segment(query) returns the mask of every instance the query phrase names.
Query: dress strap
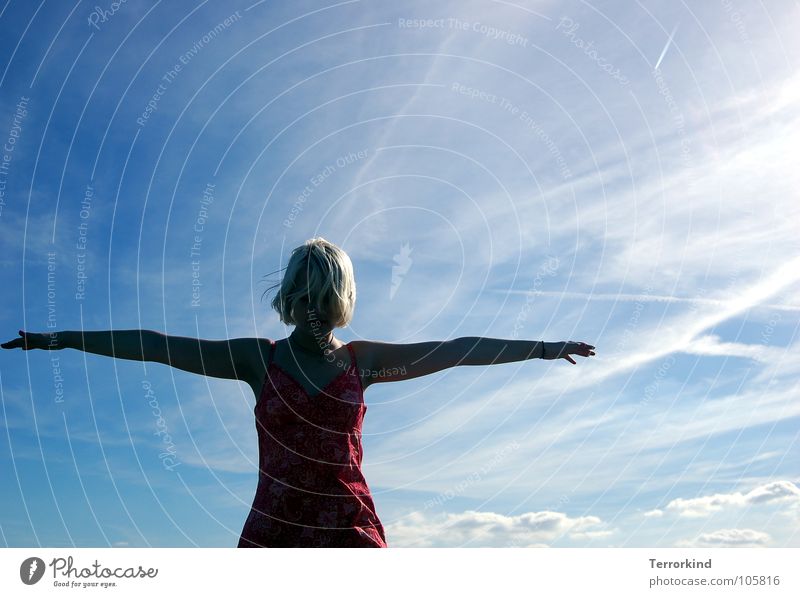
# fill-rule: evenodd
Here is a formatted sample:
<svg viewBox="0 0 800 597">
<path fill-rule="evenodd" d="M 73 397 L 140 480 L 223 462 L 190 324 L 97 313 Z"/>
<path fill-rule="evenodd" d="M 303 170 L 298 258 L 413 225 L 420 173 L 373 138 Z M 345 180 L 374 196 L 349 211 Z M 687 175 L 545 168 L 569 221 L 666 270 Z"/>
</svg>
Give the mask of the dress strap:
<svg viewBox="0 0 800 597">
<path fill-rule="evenodd" d="M 360 389 L 361 397 L 363 402 L 364 382 L 362 378 L 361 372 L 358 368 L 355 353 L 350 343 L 347 343 L 347 347 L 349 352 L 351 356 L 351 369 L 353 370 L 353 374 L 358 381 L 358 385 Z"/>
<path fill-rule="evenodd" d="M 270 339 L 270 344 L 271 342 L 268 358 L 268 362 L 267 364 L 268 366 L 272 364 L 275 347 L 276 343 L 274 340 Z"/>
<path fill-rule="evenodd" d="M 350 343 L 347 343 L 346 345 L 350 354 L 351 358 L 351 367 L 355 367 L 357 371 L 358 369 L 355 354 L 353 349 Z"/>
</svg>

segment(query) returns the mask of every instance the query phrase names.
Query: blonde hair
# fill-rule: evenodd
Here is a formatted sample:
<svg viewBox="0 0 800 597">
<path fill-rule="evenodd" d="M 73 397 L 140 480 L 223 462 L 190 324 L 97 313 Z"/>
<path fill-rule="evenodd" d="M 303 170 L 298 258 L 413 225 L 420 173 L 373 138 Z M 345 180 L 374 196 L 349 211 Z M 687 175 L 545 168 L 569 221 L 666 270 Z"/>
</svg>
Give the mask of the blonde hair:
<svg viewBox="0 0 800 597">
<path fill-rule="evenodd" d="M 348 255 L 340 248 L 321 237 L 314 237 L 293 250 L 282 281 L 267 290 L 278 287 L 279 291 L 271 301 L 271 305 L 279 314 L 281 321 L 289 325 L 297 325 L 292 315 L 294 306 L 302 298 L 308 298 L 309 306 L 315 308 L 318 314 L 328 320 L 333 327 L 346 327 L 352 319 L 356 297 L 356 288 L 352 263 Z"/>
</svg>

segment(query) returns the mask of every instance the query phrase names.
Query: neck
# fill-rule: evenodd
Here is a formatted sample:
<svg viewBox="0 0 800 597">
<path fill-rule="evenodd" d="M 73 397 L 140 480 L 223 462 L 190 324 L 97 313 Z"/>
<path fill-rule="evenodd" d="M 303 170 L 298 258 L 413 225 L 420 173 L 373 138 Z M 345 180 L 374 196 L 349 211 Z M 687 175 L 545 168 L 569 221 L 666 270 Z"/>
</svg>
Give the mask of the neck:
<svg viewBox="0 0 800 597">
<path fill-rule="evenodd" d="M 305 351 L 323 356 L 326 350 L 333 350 L 336 348 L 334 344 L 335 340 L 333 330 L 331 330 L 324 334 L 318 332 L 315 333 L 295 328 L 290 335 L 290 339 L 291 343 Z"/>
</svg>

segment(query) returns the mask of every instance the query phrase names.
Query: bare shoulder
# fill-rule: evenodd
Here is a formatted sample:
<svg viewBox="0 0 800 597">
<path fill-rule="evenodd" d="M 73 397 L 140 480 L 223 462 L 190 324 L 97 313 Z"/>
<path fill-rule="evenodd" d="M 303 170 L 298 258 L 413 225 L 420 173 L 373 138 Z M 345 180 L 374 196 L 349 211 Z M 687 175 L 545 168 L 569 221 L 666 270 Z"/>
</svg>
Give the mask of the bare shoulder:
<svg viewBox="0 0 800 597">
<path fill-rule="evenodd" d="M 355 355 L 358 372 L 361 378 L 363 388 L 365 389 L 370 385 L 373 380 L 370 372 L 373 368 L 374 358 L 373 342 L 366 340 L 354 340 L 349 343 Z"/>
<path fill-rule="evenodd" d="M 267 363 L 273 342 L 277 342 L 277 340 L 266 338 L 254 338 L 254 342 L 252 348 L 253 355 L 257 362 Z"/>
<path fill-rule="evenodd" d="M 354 340 L 349 343 L 353 349 L 357 362 L 358 367 L 363 370 L 368 370 L 372 368 L 374 357 L 374 353 L 373 349 L 374 343 L 367 340 Z"/>
</svg>

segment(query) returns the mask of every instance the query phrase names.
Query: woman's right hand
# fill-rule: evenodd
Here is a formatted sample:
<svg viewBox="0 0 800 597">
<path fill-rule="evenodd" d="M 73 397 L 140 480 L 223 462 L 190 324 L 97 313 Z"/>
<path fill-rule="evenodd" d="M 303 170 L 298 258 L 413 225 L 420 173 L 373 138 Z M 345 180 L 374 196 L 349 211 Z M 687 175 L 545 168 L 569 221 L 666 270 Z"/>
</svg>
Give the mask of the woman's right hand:
<svg viewBox="0 0 800 597">
<path fill-rule="evenodd" d="M 26 332 L 19 330 L 20 338 L 16 338 L 8 342 L 1 344 L 0 347 L 5 349 L 22 348 L 23 350 L 40 349 L 59 349 L 55 342 L 51 343 L 52 339 L 49 333 L 42 333 Z"/>
</svg>

